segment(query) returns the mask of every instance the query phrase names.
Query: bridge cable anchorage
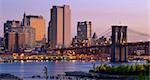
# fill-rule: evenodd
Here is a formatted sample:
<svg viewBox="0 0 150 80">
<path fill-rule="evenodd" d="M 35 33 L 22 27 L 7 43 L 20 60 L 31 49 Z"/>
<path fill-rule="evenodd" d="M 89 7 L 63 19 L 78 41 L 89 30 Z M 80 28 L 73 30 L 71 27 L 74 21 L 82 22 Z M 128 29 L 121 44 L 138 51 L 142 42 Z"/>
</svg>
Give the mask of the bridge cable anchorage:
<svg viewBox="0 0 150 80">
<path fill-rule="evenodd" d="M 107 30 L 98 35 L 98 37 L 104 36 L 105 35 L 109 35 L 107 34 L 111 33 L 111 28 L 108 28 Z"/>
<path fill-rule="evenodd" d="M 128 27 L 128 31 L 132 33 L 134 33 L 143 37 L 143 36 L 149 38 L 150 36 L 150 35 L 146 34 L 147 33 L 142 33 L 131 29 L 129 28 Z"/>
</svg>

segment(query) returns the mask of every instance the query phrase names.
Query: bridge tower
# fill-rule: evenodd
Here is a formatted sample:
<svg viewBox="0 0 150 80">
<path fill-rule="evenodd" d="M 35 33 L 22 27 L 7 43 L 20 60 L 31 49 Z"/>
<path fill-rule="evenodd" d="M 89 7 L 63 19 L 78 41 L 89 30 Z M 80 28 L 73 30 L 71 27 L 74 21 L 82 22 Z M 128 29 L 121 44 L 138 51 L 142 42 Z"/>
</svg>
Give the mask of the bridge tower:
<svg viewBox="0 0 150 80">
<path fill-rule="evenodd" d="M 128 49 L 126 44 L 127 42 L 127 26 L 112 26 L 112 36 L 110 37 L 112 37 L 111 41 L 112 39 L 111 50 L 111 62 L 126 62 L 127 61 Z"/>
</svg>

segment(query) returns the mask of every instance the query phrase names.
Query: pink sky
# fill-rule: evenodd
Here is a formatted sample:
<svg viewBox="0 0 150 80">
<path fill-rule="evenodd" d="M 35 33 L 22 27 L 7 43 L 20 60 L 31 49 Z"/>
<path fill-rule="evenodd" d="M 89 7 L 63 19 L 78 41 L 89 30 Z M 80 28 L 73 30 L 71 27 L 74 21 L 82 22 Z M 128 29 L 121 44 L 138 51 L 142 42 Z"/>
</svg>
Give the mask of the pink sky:
<svg viewBox="0 0 150 80">
<path fill-rule="evenodd" d="M 150 20 L 149 15 L 150 11 L 149 6 L 150 1 L 148 0 L 71 0 L 73 1 L 69 0 L 0 0 L 0 36 L 3 36 L 3 23 L 7 20 L 21 20 L 23 16 L 23 13 L 26 12 L 27 14 L 40 15 L 44 16 L 44 17 L 46 20 L 46 28 L 48 25 L 48 23 L 50 19 L 50 8 L 54 5 L 60 5 L 67 4 L 71 6 L 72 16 L 72 37 L 76 35 L 76 31 L 77 21 L 92 21 L 92 28 L 94 33 L 95 31 L 98 35 L 107 29 L 111 27 L 111 25 L 119 24 L 126 25 L 130 28 L 143 33 L 150 34 Z M 129 33 L 131 34 L 132 36 L 129 36 L 129 40 L 145 40 L 149 39 L 146 37 L 145 39 L 145 37 Z"/>
</svg>

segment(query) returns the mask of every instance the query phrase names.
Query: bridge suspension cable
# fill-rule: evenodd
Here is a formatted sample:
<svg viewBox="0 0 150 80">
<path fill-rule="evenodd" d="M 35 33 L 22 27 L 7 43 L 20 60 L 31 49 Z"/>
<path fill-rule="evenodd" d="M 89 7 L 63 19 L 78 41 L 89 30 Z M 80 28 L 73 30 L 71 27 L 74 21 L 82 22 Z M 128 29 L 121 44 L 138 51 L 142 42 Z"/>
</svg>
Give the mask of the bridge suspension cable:
<svg viewBox="0 0 150 80">
<path fill-rule="evenodd" d="M 98 37 L 104 36 L 108 36 L 111 32 L 111 28 L 108 28 L 108 29 L 100 34 L 99 35 Z"/>
<path fill-rule="evenodd" d="M 150 38 L 150 35 L 146 34 L 147 33 L 143 33 L 130 29 L 129 27 L 128 30 L 129 32 L 137 34 L 143 37 L 143 36 L 148 38 L 149 36 Z"/>
<path fill-rule="evenodd" d="M 130 28 L 129 27 L 127 31 L 133 33 L 142 37 L 150 38 L 150 34 L 149 36 L 148 34 L 137 31 Z M 109 28 L 103 32 L 102 33 L 97 36 L 99 37 L 103 37 L 101 36 L 107 37 L 111 37 L 111 28 Z"/>
</svg>

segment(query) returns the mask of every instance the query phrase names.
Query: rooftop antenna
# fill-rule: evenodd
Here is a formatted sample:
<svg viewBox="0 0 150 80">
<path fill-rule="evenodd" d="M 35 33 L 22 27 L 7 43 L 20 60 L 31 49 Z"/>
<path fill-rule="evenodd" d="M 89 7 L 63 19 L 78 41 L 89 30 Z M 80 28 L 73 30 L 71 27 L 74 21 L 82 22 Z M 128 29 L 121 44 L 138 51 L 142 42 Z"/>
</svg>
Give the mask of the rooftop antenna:
<svg viewBox="0 0 150 80">
<path fill-rule="evenodd" d="M 122 25 L 122 23 L 123 22 L 119 21 L 119 25 Z"/>
<path fill-rule="evenodd" d="M 25 10 L 24 12 L 24 18 L 26 15 Z"/>
</svg>

